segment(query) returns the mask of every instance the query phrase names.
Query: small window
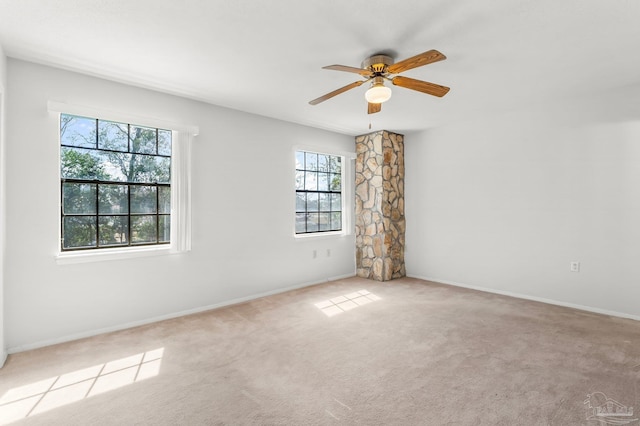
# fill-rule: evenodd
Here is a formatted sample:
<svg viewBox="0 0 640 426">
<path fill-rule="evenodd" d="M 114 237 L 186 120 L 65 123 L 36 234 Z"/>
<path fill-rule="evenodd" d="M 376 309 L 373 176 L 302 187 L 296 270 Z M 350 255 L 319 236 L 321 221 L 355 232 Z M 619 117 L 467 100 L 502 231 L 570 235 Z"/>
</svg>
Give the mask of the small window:
<svg viewBox="0 0 640 426">
<path fill-rule="evenodd" d="M 335 231 L 341 231 L 343 224 L 342 193 L 342 169 L 343 157 L 307 151 L 296 151 L 296 207 L 295 234 L 304 234 Z"/>
<path fill-rule="evenodd" d="M 168 130 L 66 114 L 60 114 L 61 251 L 167 244 L 170 243 L 171 206 L 171 170 L 172 132 Z"/>
</svg>

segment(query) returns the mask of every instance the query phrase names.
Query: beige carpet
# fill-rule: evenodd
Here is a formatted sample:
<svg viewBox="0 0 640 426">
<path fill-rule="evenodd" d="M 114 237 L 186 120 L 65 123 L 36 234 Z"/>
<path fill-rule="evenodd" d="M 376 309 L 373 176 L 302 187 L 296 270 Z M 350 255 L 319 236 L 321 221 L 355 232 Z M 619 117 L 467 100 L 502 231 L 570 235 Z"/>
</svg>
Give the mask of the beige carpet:
<svg viewBox="0 0 640 426">
<path fill-rule="evenodd" d="M 411 279 L 383 283 L 351 278 L 257 300 L 249 303 L 10 356 L 0 375 L 0 424 L 57 425 L 181 425 L 244 424 L 319 425 L 346 424 L 379 425 L 605 425 L 614 420 L 634 420 L 640 412 L 640 322 L 636 322 Z M 597 406 L 606 407 L 608 397 L 609 406 L 618 409 L 617 416 L 595 415 Z"/>
</svg>

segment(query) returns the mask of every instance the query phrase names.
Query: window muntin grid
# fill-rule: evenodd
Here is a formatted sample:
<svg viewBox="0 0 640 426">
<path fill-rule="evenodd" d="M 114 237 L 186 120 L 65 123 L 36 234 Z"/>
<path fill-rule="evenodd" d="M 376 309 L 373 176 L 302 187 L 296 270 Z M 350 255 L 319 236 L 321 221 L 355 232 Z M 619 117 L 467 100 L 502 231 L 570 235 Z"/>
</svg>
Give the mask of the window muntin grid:
<svg viewBox="0 0 640 426">
<path fill-rule="evenodd" d="M 296 151 L 296 209 L 295 234 L 305 234 L 323 232 L 342 231 L 342 157 L 332 155 L 306 151 Z"/>
<path fill-rule="evenodd" d="M 161 244 L 169 244 L 170 238 L 171 188 L 170 184 L 172 131 L 167 130 L 67 114 L 60 115 L 61 174 L 61 247 L 63 251 Z"/>
</svg>

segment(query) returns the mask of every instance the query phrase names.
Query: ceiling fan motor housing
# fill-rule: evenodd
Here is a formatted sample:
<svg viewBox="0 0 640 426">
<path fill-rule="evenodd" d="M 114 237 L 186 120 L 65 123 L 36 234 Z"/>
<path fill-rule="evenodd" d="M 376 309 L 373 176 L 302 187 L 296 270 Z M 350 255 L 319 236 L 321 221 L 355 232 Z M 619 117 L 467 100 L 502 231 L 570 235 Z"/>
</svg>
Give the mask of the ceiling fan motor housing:
<svg viewBox="0 0 640 426">
<path fill-rule="evenodd" d="M 393 60 L 390 56 L 384 55 L 374 55 L 362 61 L 361 68 L 370 70 L 374 73 L 378 75 L 382 75 L 386 74 L 386 69 L 389 65 L 393 64 Z"/>
</svg>

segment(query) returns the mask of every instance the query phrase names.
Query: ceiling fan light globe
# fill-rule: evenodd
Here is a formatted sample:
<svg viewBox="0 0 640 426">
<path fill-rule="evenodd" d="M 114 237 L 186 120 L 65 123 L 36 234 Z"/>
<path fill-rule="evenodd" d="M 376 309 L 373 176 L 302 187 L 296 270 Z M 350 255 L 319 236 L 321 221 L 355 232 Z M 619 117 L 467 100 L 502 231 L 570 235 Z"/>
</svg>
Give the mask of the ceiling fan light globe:
<svg viewBox="0 0 640 426">
<path fill-rule="evenodd" d="M 385 102 L 390 99 L 392 93 L 391 89 L 383 85 L 374 85 L 365 92 L 365 96 L 366 100 L 370 103 L 381 103 Z"/>
</svg>

